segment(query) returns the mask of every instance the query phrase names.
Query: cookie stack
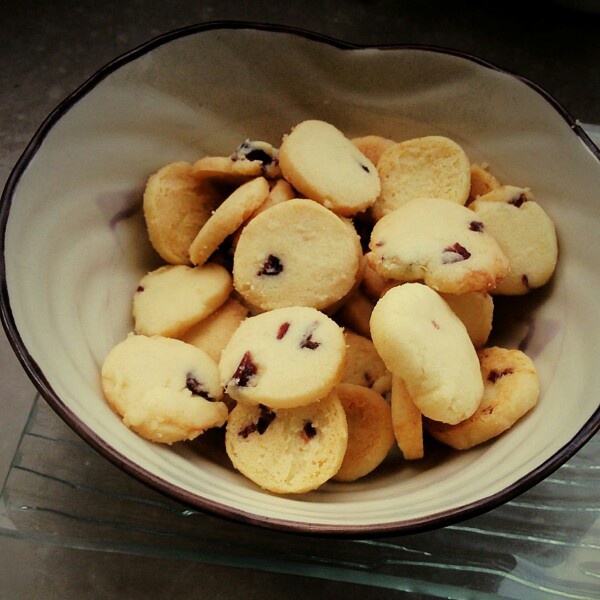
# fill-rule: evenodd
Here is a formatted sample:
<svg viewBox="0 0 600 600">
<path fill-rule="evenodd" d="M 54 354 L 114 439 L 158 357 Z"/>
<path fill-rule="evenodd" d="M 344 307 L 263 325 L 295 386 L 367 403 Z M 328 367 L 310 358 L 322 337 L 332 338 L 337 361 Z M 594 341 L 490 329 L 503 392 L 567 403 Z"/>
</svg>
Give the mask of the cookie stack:
<svg viewBox="0 0 600 600">
<path fill-rule="evenodd" d="M 234 467 L 263 489 L 279 494 L 308 492 L 329 480 L 354 481 L 378 468 L 396 444 L 406 461 L 425 456 L 424 429 L 442 443 L 463 450 L 502 434 L 537 403 L 540 382 L 533 364 L 521 351 L 485 346 L 491 332 L 495 294 L 522 295 L 550 280 L 558 258 L 555 226 L 528 189 L 500 184 L 484 165 L 472 164 L 459 144 L 443 135 L 400 141 L 374 135 L 350 139 L 330 123 L 308 119 L 283 136 L 279 149 L 266 142 L 245 142 L 228 157 L 203 157 L 194 164 L 178 162 L 167 165 L 149 177 L 144 196 L 144 211 L 150 242 L 166 264 L 144 276 L 133 293 L 133 332 L 108 354 L 102 369 L 102 385 L 107 401 L 128 427 L 150 441 L 169 444 L 193 439 L 209 428 L 224 427 L 226 451 Z"/>
</svg>

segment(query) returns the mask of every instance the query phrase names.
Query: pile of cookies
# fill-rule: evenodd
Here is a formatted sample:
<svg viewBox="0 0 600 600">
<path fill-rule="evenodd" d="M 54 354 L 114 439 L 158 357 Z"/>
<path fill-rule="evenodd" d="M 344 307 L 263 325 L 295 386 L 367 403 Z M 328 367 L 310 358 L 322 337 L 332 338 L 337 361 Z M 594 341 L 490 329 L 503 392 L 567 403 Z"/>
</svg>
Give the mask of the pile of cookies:
<svg viewBox="0 0 600 600">
<path fill-rule="evenodd" d="M 193 439 L 210 428 L 225 428 L 225 449 L 234 467 L 264 489 L 280 494 L 311 491 L 329 480 L 353 481 L 377 469 L 397 443 L 406 461 L 424 457 L 424 432 L 455 449 L 468 449 L 503 433 L 536 404 L 541 389 L 534 363 L 520 350 L 485 347 L 492 328 L 495 295 L 521 295 L 549 282 L 557 262 L 557 241 L 554 225 L 528 189 L 501 184 L 484 165 L 472 164 L 459 144 L 444 136 L 429 136 L 399 142 L 373 135 L 350 140 L 332 124 L 308 119 L 283 136 L 279 149 L 266 142 L 245 141 L 230 156 L 202 158 L 195 163 L 177 162 L 162 167 L 147 181 L 143 206 L 150 242 L 166 264 L 142 277 L 133 295 L 134 330 L 107 355 L 102 368 L 102 387 L 108 403 L 128 427 L 150 441 L 169 444 Z"/>
</svg>

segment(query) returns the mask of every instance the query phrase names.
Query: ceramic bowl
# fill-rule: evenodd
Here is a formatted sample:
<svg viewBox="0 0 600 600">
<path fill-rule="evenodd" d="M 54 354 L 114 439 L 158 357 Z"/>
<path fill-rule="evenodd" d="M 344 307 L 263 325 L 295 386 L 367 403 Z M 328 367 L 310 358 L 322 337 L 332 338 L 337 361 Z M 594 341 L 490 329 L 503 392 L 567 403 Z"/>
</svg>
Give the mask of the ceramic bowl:
<svg viewBox="0 0 600 600">
<path fill-rule="evenodd" d="M 27 373 L 56 412 L 98 451 L 133 476 L 194 507 L 245 522 L 294 531 L 358 535 L 412 532 L 461 520 L 497 506 L 534 485 L 573 455 L 599 428 L 598 314 L 595 293 L 600 287 L 600 201 L 600 154 L 578 124 L 551 97 L 533 84 L 472 57 L 430 47 L 359 48 L 300 31 L 242 24 L 195 26 L 161 36 L 110 63 L 63 101 L 41 126 L 11 174 L 1 203 L 2 265 L 1 316 L 9 338 Z M 473 162 L 487 162 L 501 182 L 529 187 L 557 224 L 561 259 L 553 281 L 541 291 L 504 303 L 495 320 L 495 342 L 525 349 L 536 363 L 543 387 L 539 405 L 501 438 L 463 453 L 433 447 L 423 461 L 391 460 L 371 475 L 352 484 L 329 482 L 315 492 L 300 496 L 278 496 L 266 493 L 234 471 L 214 435 L 191 443 L 166 446 L 149 443 L 127 429 L 102 398 L 99 370 L 106 353 L 131 330 L 131 297 L 141 276 L 159 263 L 147 240 L 141 209 L 141 194 L 149 173 L 170 162 L 228 153 L 247 137 L 279 143 L 282 134 L 307 117 L 330 121 L 350 137 L 374 133 L 398 140 L 430 134 L 448 135 L 462 145 Z"/>
</svg>

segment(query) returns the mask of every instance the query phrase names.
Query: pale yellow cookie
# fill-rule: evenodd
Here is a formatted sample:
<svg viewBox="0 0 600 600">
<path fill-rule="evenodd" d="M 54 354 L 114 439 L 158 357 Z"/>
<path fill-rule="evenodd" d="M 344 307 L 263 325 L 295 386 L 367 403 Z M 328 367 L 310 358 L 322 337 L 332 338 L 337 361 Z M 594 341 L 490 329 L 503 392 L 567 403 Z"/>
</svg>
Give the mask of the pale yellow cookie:
<svg viewBox="0 0 600 600">
<path fill-rule="evenodd" d="M 437 293 L 425 285 L 417 283 L 406 283 L 389 290 L 376 304 L 371 317 L 371 334 L 374 345 L 386 366 L 394 375 L 402 378 L 414 403 L 423 415 L 443 422 L 457 423 L 471 416 L 477 408 L 483 394 L 483 388 L 478 357 L 464 325 Z"/>
<path fill-rule="evenodd" d="M 460 295 L 448 294 L 440 293 L 441 297 L 447 302 L 452 310 L 461 320 L 465 326 L 472 342 L 476 349 L 483 347 L 488 340 L 492 329 L 494 306 L 493 299 L 490 294 L 483 292 L 473 292 Z"/>
<path fill-rule="evenodd" d="M 420 411 L 414 403 L 402 379 L 395 375 L 392 380 L 391 397 L 391 413 L 394 435 L 399 448 L 401 451 L 405 460 L 413 460 L 422 458 L 424 454 L 423 431 L 422 415 Z"/>
<path fill-rule="evenodd" d="M 377 220 L 415 198 L 439 197 L 464 206 L 469 195 L 471 176 L 471 166 L 468 158 L 461 146 L 449 138 L 441 136 L 427 136 L 394 144 L 383 153 L 377 167 L 381 183 L 381 193 L 371 210 Z"/>
<path fill-rule="evenodd" d="M 352 138 L 351 141 L 374 165 L 377 165 L 383 152 L 396 143 L 394 140 L 377 135 L 368 135 L 363 137 Z"/>
<path fill-rule="evenodd" d="M 209 428 L 219 427 L 225 423 L 228 412 L 226 404 L 219 401 L 223 394 L 219 381 L 217 365 L 205 352 L 181 341 L 157 336 L 149 337 L 132 334 L 112 349 L 104 361 L 102 368 L 102 389 L 111 408 L 122 417 L 124 424 L 143 437 L 151 441 L 169 444 L 180 441 L 193 439 Z"/>
<path fill-rule="evenodd" d="M 354 384 L 369 388 L 382 395 L 391 390 L 391 375 L 376 350 L 371 340 L 346 328 L 344 333 L 347 347 L 347 364 L 342 379 L 342 383 Z"/>
<path fill-rule="evenodd" d="M 326 315 L 311 307 L 291 307 L 272 310 L 246 319 L 236 330 L 221 355 L 219 366 L 221 381 L 227 393 L 238 401 L 251 404 L 263 404 L 272 408 L 290 408 L 311 403 L 325 396 L 341 379 L 344 371 L 347 353 L 342 329 Z"/>
<path fill-rule="evenodd" d="M 486 164 L 479 164 L 473 163 L 471 166 L 471 177 L 469 197 L 468 202 L 472 202 L 480 196 L 488 193 L 500 187 L 500 183 L 496 177 L 490 173 Z"/>
<path fill-rule="evenodd" d="M 235 299 L 231 298 L 214 312 L 187 330 L 180 338 L 184 341 L 202 349 L 218 363 L 222 352 L 232 335 L 249 313 L 248 309 Z"/>
<path fill-rule="evenodd" d="M 233 274 L 235 289 L 251 304 L 265 310 L 289 306 L 311 306 L 323 310 L 346 296 L 356 283 L 361 264 L 359 239 L 352 225 L 314 201 L 305 199 L 293 199 L 274 206 L 253 218 L 245 227 L 235 248 Z"/>
<path fill-rule="evenodd" d="M 268 195 L 264 202 L 258 207 L 251 216 L 251 218 L 282 202 L 296 198 L 297 194 L 291 185 L 284 179 L 277 179 L 272 185 Z"/>
<path fill-rule="evenodd" d="M 524 294 L 547 283 L 555 271 L 558 255 L 558 241 L 553 221 L 539 204 L 534 201 L 531 193 L 528 189 L 514 186 L 503 186 L 479 198 L 470 206 L 477 218 L 482 221 L 498 243 L 507 257 L 510 264 L 510 271 L 492 292 L 496 294 L 517 295 Z"/>
<path fill-rule="evenodd" d="M 370 160 L 356 148 L 344 134 L 331 124 L 317 120 L 307 120 L 295 126 L 282 142 L 279 157 L 281 169 L 285 178 L 306 197 L 317 201 L 338 214 L 345 216 L 351 216 L 366 209 L 373 204 L 380 191 L 379 179 L 376 168 Z"/>
<path fill-rule="evenodd" d="M 249 181 L 238 188 L 218 207 L 197 234 L 189 248 L 190 261 L 196 265 L 203 265 L 215 250 L 219 247 L 228 236 L 234 233 L 251 214 L 264 202 L 269 193 L 269 186 L 267 180 L 263 177 L 258 177 Z"/>
<path fill-rule="evenodd" d="M 284 494 L 304 493 L 318 488 L 337 473 L 342 463 L 348 443 L 348 429 L 345 412 L 336 394 L 333 390 L 327 397 L 303 407 L 287 409 L 271 409 L 264 406 L 250 406 L 239 403 L 230 414 L 227 425 L 225 440 L 226 451 L 234 467 L 257 485 L 273 493 Z"/>
<path fill-rule="evenodd" d="M 536 405 L 540 394 L 540 384 L 536 369 L 530 358 L 520 351 L 493 347 L 479 351 L 481 370 L 484 383 L 484 396 L 476 412 L 469 418 L 457 424 L 449 425 L 427 420 L 426 427 L 429 433 L 436 439 L 456 449 L 464 450 L 485 442 L 505 432 Z"/>
<path fill-rule="evenodd" d="M 362 386 L 345 383 L 340 383 L 335 389 L 345 411 L 348 427 L 348 439 L 347 448 L 341 466 L 333 478 L 338 481 L 354 481 L 369 474 L 381 464 L 393 446 L 394 438 L 390 406 L 381 395 Z"/>
<path fill-rule="evenodd" d="M 508 271 L 509 261 L 497 242 L 488 231 L 481 220 L 469 209 L 457 203 L 438 198 L 419 198 L 408 201 L 399 208 L 380 219 L 373 229 L 370 245 L 371 252 L 366 256 L 372 266 L 381 276 L 404 281 L 423 281 L 437 291 L 456 294 L 471 292 L 486 292 L 495 288 Z"/>
<path fill-rule="evenodd" d="M 232 289 L 231 276 L 225 268 L 213 263 L 208 263 L 203 266 L 194 268 L 183 265 L 167 265 L 150 272 L 141 279 L 133 299 L 134 331 L 139 334 L 178 337 L 193 325 L 210 315 L 226 301 Z"/>
<path fill-rule="evenodd" d="M 173 264 L 189 264 L 189 247 L 197 234 L 223 199 L 222 193 L 209 183 L 199 181 L 193 174 L 191 164 L 184 162 L 175 162 L 161 168 L 148 179 L 143 196 L 143 211 L 150 241 L 157 253 L 167 262 Z"/>
</svg>

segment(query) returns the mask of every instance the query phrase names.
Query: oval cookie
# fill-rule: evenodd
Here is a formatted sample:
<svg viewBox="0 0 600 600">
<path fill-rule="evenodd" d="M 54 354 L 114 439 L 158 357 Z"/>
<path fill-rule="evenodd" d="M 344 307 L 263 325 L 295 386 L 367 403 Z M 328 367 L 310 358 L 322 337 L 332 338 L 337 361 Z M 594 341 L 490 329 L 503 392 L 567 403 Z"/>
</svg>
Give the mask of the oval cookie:
<svg viewBox="0 0 600 600">
<path fill-rule="evenodd" d="M 334 389 L 344 408 L 348 425 L 348 439 L 347 448 L 340 468 L 332 479 L 340 481 L 354 481 L 370 473 L 380 465 L 388 454 L 394 443 L 394 436 L 390 406 L 380 394 L 361 386 L 345 383 L 341 383 Z"/>
<path fill-rule="evenodd" d="M 235 468 L 263 489 L 280 494 L 302 493 L 318 488 L 338 471 L 345 454 L 348 440 L 348 431 L 345 413 L 341 402 L 333 391 L 326 398 L 303 407 L 287 409 L 270 409 L 264 406 L 250 406 L 239 403 L 232 411 L 228 420 L 225 439 L 226 451 Z"/>
<path fill-rule="evenodd" d="M 371 340 L 348 329 L 344 332 L 347 349 L 347 360 L 345 370 L 342 379 L 342 383 L 358 385 L 371 389 L 379 394 L 386 394 L 391 388 L 391 375 L 377 352 Z"/>
<path fill-rule="evenodd" d="M 341 379 L 346 361 L 346 351 L 344 335 L 340 327 L 328 317 L 315 309 L 307 307 L 292 307 L 278 309 L 247 318 L 235 332 L 222 353 L 219 368 L 222 383 L 227 393 L 236 400 L 251 404 L 263 404 L 272 408 L 289 408 L 308 404 L 326 396 Z"/>
<path fill-rule="evenodd" d="M 219 401 L 223 395 L 219 380 L 217 365 L 205 352 L 179 340 L 157 336 L 151 337 L 132 334 L 112 349 L 103 362 L 102 371 L 102 390 L 111 408 L 122 417 L 124 424 L 148 440 L 167 444 L 195 438 L 208 428 L 219 427 L 226 422 L 228 411 L 227 406 Z"/>
<path fill-rule="evenodd" d="M 285 178 L 306 197 L 316 201 L 340 215 L 349 216 L 365 210 L 373 204 L 380 191 L 379 177 L 376 168 L 373 164 L 344 134 L 331 124 L 317 120 L 307 120 L 295 126 L 282 142 L 279 157 L 281 170 Z"/>
<path fill-rule="evenodd" d="M 483 387 L 477 354 L 463 324 L 438 294 L 426 286 L 418 283 L 408 283 L 390 289 L 376 304 L 371 319 L 371 331 L 373 343 L 388 369 L 403 380 L 413 401 L 422 414 L 433 419 L 449 423 L 457 423 L 469 417 L 475 412 L 483 394 Z"/>
<path fill-rule="evenodd" d="M 411 200 L 378 221 L 373 230 L 370 245 L 371 252 L 366 256 L 372 267 L 385 277 L 405 281 L 423 281 L 437 291 L 458 294 L 470 292 L 486 292 L 495 288 L 508 271 L 509 261 L 494 238 L 487 230 L 481 219 L 469 209 L 454 202 L 437 198 L 421 198 Z"/>
<path fill-rule="evenodd" d="M 429 433 L 436 439 L 456 449 L 464 450 L 485 442 L 503 433 L 536 405 L 540 392 L 539 378 L 533 362 L 521 351 L 492 347 L 480 351 L 481 370 L 484 383 L 484 396 L 476 412 L 469 418 L 455 425 L 449 425 L 428 420 L 425 425 Z"/>
<path fill-rule="evenodd" d="M 361 264 L 358 237 L 352 226 L 314 201 L 303 199 L 293 199 L 276 205 L 259 214 L 248 223 L 240 236 L 235 250 L 233 274 L 235 288 L 250 304 L 266 310 L 288 306 L 310 306 L 320 309 L 327 308 L 345 296 L 354 287 Z"/>
<path fill-rule="evenodd" d="M 437 197 L 463 205 L 467 201 L 471 183 L 471 166 L 468 158 L 460 145 L 447 137 L 439 136 L 427 136 L 397 143 L 386 150 L 379 160 L 377 168 L 381 182 L 381 193 L 372 209 L 374 216 L 378 219 L 398 208 L 414 198 Z"/>
</svg>

